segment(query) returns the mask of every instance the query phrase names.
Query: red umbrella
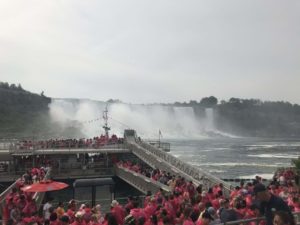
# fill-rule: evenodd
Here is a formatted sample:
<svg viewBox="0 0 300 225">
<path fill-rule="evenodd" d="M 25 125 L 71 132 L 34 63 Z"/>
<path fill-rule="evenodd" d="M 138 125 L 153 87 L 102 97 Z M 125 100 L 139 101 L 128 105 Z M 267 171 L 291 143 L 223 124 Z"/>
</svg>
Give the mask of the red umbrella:
<svg viewBox="0 0 300 225">
<path fill-rule="evenodd" d="M 58 182 L 50 180 L 45 180 L 47 181 L 40 181 L 39 183 L 35 183 L 31 185 L 26 186 L 20 189 L 23 191 L 26 192 L 43 192 L 59 190 L 63 189 L 69 186 L 68 184 L 60 182 Z"/>
</svg>

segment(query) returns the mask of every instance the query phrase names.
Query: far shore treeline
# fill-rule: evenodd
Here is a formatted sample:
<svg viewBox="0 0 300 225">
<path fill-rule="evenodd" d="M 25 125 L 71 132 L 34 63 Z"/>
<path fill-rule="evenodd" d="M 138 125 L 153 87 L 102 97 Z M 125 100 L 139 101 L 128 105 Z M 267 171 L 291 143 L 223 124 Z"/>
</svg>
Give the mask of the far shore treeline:
<svg viewBox="0 0 300 225">
<path fill-rule="evenodd" d="M 74 137 L 82 135 L 78 125 L 75 121 L 71 121 L 69 125 L 63 126 L 58 123 L 52 122 L 49 113 L 49 105 L 51 102 L 51 98 L 44 96 L 44 93 L 36 94 L 30 92 L 23 89 L 21 85 L 9 84 L 6 82 L 0 82 L 0 139 L 11 139 L 15 138 L 20 139 L 27 139 L 46 138 L 66 136 L 74 136 Z"/>
<path fill-rule="evenodd" d="M 240 136 L 297 138 L 300 137 L 300 105 L 287 102 L 279 101 L 275 102 L 271 101 L 262 101 L 258 99 L 247 99 L 231 98 L 227 101 L 223 100 L 219 101 L 214 95 L 197 100 L 192 100 L 188 102 L 177 102 L 170 104 L 158 104 L 163 106 L 178 107 L 193 107 L 196 117 L 201 118 L 205 118 L 206 114 L 206 108 L 214 108 L 214 124 L 215 128 L 223 132 L 229 133 Z M 9 84 L 6 82 L 0 82 L 0 139 L 11 138 L 47 138 L 61 136 L 65 135 L 77 137 L 81 135 L 83 136 L 80 130 L 80 123 L 76 121 L 72 121 L 67 125 L 62 125 L 51 121 L 49 114 L 49 105 L 51 102 L 51 98 L 45 96 L 43 92 L 40 94 L 35 94 L 23 89 L 21 85 Z M 106 102 L 113 103 L 121 103 L 121 101 L 111 99 Z"/>
</svg>

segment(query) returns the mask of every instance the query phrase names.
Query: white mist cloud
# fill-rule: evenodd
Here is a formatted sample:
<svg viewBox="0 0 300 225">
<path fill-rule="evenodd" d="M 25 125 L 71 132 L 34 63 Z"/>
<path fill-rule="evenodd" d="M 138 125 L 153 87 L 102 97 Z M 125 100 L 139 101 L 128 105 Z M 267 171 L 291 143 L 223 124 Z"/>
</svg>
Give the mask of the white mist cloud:
<svg viewBox="0 0 300 225">
<path fill-rule="evenodd" d="M 142 138 L 158 139 L 158 133 L 160 129 L 164 139 L 175 138 L 192 139 L 207 138 L 212 132 L 221 135 L 225 135 L 214 129 L 213 124 L 214 117 L 212 110 L 209 116 L 202 118 L 196 116 L 192 107 L 173 107 L 157 105 L 141 105 L 119 104 L 115 103 L 108 105 L 109 117 L 108 123 L 111 128 L 110 134 L 111 133 L 122 137 L 125 129 L 134 129 Z M 72 121 L 76 121 L 82 124 L 82 133 L 87 137 L 99 136 L 104 133 L 103 127 L 104 121 L 102 117 L 102 113 L 106 107 L 106 103 L 87 100 L 76 101 L 68 100 L 62 100 L 54 99 L 50 105 L 50 115 L 53 121 L 65 126 Z"/>
</svg>

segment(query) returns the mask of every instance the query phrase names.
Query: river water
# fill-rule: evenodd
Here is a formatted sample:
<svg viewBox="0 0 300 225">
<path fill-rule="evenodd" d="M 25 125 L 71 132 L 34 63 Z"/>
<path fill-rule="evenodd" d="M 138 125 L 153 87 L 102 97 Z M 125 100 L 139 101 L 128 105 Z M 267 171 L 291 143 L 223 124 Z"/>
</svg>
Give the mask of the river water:
<svg viewBox="0 0 300 225">
<path fill-rule="evenodd" d="M 203 169 L 221 178 L 241 178 L 250 179 L 257 175 L 261 176 L 266 179 L 270 179 L 273 175 L 277 168 L 291 166 L 291 160 L 300 156 L 300 140 L 267 139 L 251 138 L 210 138 L 212 139 L 192 140 L 166 140 L 171 143 L 171 154 L 186 162 Z"/>
</svg>

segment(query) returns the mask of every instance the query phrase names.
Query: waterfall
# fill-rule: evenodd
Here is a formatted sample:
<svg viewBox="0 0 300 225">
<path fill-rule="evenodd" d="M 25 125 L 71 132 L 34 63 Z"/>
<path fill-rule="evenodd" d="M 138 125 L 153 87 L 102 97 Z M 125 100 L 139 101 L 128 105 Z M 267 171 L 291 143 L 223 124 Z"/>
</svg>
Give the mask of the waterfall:
<svg viewBox="0 0 300 225">
<path fill-rule="evenodd" d="M 191 107 L 178 107 L 158 105 L 139 105 L 115 103 L 108 105 L 108 112 L 109 118 L 108 122 L 112 133 L 122 136 L 124 129 L 135 129 L 140 136 L 144 138 L 157 139 L 159 129 L 165 139 L 172 138 L 179 139 L 177 138 L 195 139 L 207 137 L 204 131 L 204 125 L 205 123 L 195 116 L 194 109 Z M 98 136 L 103 133 L 102 127 L 104 122 L 102 118 L 102 112 L 106 106 L 106 102 L 100 102 L 88 100 L 60 100 L 53 99 L 49 107 L 52 120 L 63 124 L 69 121 L 79 121 L 82 125 L 82 132 L 88 137 Z"/>
<path fill-rule="evenodd" d="M 148 139 L 157 139 L 159 129 L 164 139 L 198 139 L 219 136 L 232 137 L 232 135 L 217 130 L 214 123 L 214 108 L 205 108 L 205 118 L 196 116 L 193 107 L 179 107 L 159 105 L 140 105 L 117 103 L 108 104 L 108 124 L 111 128 L 110 134 L 115 134 L 119 136 L 123 135 L 124 129 L 134 129 L 142 137 Z M 107 103 L 103 102 L 88 100 L 53 99 L 49 106 L 50 110 L 50 115 L 53 121 L 63 127 L 67 127 L 73 123 L 81 124 L 80 131 L 87 137 L 91 137 L 98 136 L 104 133 L 103 126 L 104 122 L 102 115 Z"/>
<path fill-rule="evenodd" d="M 215 131 L 214 120 L 214 109 L 212 108 L 206 108 L 205 111 L 206 117 L 206 121 L 205 130 L 208 131 Z"/>
</svg>

